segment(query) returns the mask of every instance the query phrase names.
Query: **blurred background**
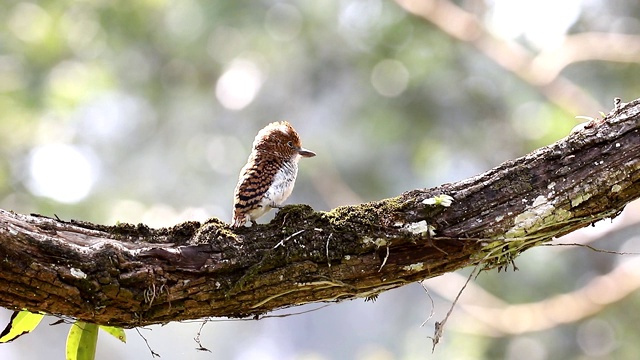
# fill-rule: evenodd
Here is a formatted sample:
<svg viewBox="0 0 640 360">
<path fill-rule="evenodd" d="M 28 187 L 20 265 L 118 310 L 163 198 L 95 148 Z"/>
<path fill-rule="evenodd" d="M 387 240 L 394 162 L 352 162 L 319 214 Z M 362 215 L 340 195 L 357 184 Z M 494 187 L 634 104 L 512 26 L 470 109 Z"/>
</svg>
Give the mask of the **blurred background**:
<svg viewBox="0 0 640 360">
<path fill-rule="evenodd" d="M 318 210 L 390 197 L 405 191 L 465 179 L 562 138 L 585 117 L 598 117 L 612 109 L 614 96 L 628 102 L 640 96 L 640 3 L 618 0 L 476 0 L 210 1 L 200 0 L 0 1 L 0 209 L 108 224 L 119 222 L 142 223 L 157 227 L 214 217 L 230 222 L 233 189 L 257 131 L 271 121 L 289 120 L 301 135 L 303 145 L 319 155 L 301 162 L 297 186 L 287 203 L 306 203 Z M 162 359 L 610 359 L 631 359 L 640 354 L 640 292 L 640 270 L 636 254 L 619 255 L 566 246 L 532 248 L 517 259 L 518 272 L 484 272 L 466 288 L 433 355 L 431 349 L 434 322 L 442 320 L 471 269 L 424 281 L 434 303 L 419 283 L 381 294 L 376 302 L 350 301 L 294 316 L 253 321 L 213 321 L 202 328 L 200 340 L 212 353 L 197 351 L 195 341 L 201 322 L 176 323 L 139 330 Z M 619 217 L 559 239 L 555 243 L 582 243 L 619 252 L 639 253 L 640 206 L 632 202 Z M 63 358 L 68 325 L 47 326 L 56 319 L 47 317 L 34 333 L 0 348 L 0 359 Z M 97 359 L 131 359 L 152 358 L 143 338 L 130 329 L 126 346 L 104 333 L 99 339 Z M 320 304 L 278 311 L 279 315 L 319 308 Z M 8 323 L 10 312 L 0 308 L 0 324 Z"/>
</svg>

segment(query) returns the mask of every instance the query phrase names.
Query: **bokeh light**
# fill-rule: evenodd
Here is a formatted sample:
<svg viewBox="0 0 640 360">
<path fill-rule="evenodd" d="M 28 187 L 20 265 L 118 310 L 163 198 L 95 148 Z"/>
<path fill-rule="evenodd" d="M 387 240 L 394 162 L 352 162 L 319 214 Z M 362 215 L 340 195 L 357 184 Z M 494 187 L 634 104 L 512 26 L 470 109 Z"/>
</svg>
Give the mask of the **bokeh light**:
<svg viewBox="0 0 640 360">
<path fill-rule="evenodd" d="M 372 71 L 371 82 L 376 91 L 381 95 L 387 97 L 396 97 L 403 93 L 406 89 L 409 81 L 409 73 L 406 67 L 400 61 L 389 59 L 385 59 L 376 64 Z"/>
<path fill-rule="evenodd" d="M 560 2 L 552 0 L 492 0 L 493 5 L 491 15 L 488 20 L 490 26 L 497 35 L 507 39 L 515 39 L 523 35 L 534 45 L 541 48 L 558 46 L 563 40 L 568 30 L 575 22 L 579 16 L 583 0 L 569 0 Z"/>
<path fill-rule="evenodd" d="M 278 3 L 273 5 L 266 14 L 265 21 L 265 28 L 270 35 L 275 39 L 281 41 L 290 41 L 295 39 L 299 35 L 302 28 L 302 16 L 299 11 L 294 5 L 282 3 Z"/>
<path fill-rule="evenodd" d="M 250 104 L 254 99 L 262 85 L 263 78 L 263 74 L 254 62 L 244 59 L 239 59 L 232 62 L 228 69 L 219 78 L 215 89 L 216 97 L 225 108 L 232 110 L 241 110 Z"/>
<path fill-rule="evenodd" d="M 82 150 L 74 146 L 65 144 L 48 144 L 34 148 L 29 157 L 29 172 L 30 178 L 28 184 L 31 191 L 36 195 L 48 197 L 54 200 L 65 203 L 74 203 L 83 199 L 89 194 L 98 174 L 95 157 L 86 150 Z"/>
<path fill-rule="evenodd" d="M 43 41 L 48 34 L 52 20 L 50 15 L 42 8 L 36 4 L 28 2 L 20 2 L 15 5 L 11 11 L 8 23 L 8 26 L 15 36 L 24 41 L 29 42 L 38 42 Z"/>
</svg>

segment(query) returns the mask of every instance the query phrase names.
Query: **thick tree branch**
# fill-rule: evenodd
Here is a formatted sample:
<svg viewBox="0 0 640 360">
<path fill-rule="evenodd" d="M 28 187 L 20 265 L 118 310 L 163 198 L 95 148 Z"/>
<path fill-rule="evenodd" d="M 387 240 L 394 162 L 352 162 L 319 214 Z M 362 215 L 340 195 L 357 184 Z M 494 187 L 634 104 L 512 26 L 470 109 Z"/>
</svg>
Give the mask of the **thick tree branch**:
<svg viewBox="0 0 640 360">
<path fill-rule="evenodd" d="M 143 225 L 104 226 L 75 221 L 66 222 L 36 215 L 27 216 L 0 210 L 0 306 L 72 316 L 88 322 L 129 327 L 213 316 L 241 317 L 261 314 L 279 308 L 314 302 L 336 301 L 369 296 L 410 283 L 479 263 L 488 268 L 507 265 L 522 251 L 605 218 L 616 216 L 628 202 L 640 197 L 640 100 L 618 105 L 604 120 L 595 120 L 562 140 L 467 180 L 430 189 L 409 191 L 395 198 L 353 206 L 340 207 L 328 212 L 315 212 L 305 205 L 289 206 L 279 212 L 270 224 L 233 230 L 215 218 L 203 223 L 189 222 L 163 229 L 151 229 Z M 424 200 L 440 194 L 451 195 L 455 200 L 450 207 L 424 204 Z M 428 236 L 427 225 L 435 227 L 436 236 Z"/>
</svg>

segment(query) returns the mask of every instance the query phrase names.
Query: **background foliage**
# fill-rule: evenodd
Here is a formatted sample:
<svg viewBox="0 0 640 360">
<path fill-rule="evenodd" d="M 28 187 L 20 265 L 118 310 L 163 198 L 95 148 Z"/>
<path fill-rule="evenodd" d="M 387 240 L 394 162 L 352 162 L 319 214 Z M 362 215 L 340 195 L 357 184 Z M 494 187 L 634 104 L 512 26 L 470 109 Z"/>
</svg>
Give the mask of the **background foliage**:
<svg viewBox="0 0 640 360">
<path fill-rule="evenodd" d="M 8 0 L 0 1 L 0 209 L 111 224 L 121 221 L 167 227 L 184 220 L 203 220 L 213 216 L 230 221 L 233 188 L 256 132 L 268 122 L 287 119 L 298 129 L 304 145 L 319 155 L 303 162 L 291 203 L 308 203 L 318 210 L 393 196 L 403 191 L 464 179 L 568 135 L 578 115 L 596 117 L 611 110 L 614 96 L 627 101 L 639 97 L 640 6 L 626 1 L 571 0 L 562 2 L 517 0 L 419 1 L 206 1 L 202 0 L 84 1 L 49 0 L 32 2 Z M 441 320 L 467 275 L 451 274 L 424 282 L 435 302 L 435 318 L 420 327 L 431 311 L 431 302 L 420 284 L 384 293 L 375 303 L 354 300 L 302 315 L 258 321 L 211 321 L 202 329 L 201 342 L 215 354 L 195 350 L 199 323 L 175 324 L 142 330 L 151 347 L 164 358 L 295 359 L 453 359 L 556 359 L 629 358 L 638 354 L 639 280 L 635 256 L 595 253 L 582 248 L 546 247 L 529 251 L 517 260 L 519 272 L 481 274 L 464 294 L 434 355 L 430 354 L 434 320 Z M 637 252 L 638 204 L 631 204 L 619 218 L 558 241 L 579 242 L 618 251 Z M 0 349 L 2 359 L 62 358 L 67 327 L 39 327 L 34 333 Z M 142 338 L 132 333 L 126 346 L 104 335 L 98 343 L 98 359 L 138 359 L 150 355 Z M 0 321 L 7 322 L 10 311 L 1 310 Z M 315 308 L 309 305 L 277 314 Z"/>
</svg>

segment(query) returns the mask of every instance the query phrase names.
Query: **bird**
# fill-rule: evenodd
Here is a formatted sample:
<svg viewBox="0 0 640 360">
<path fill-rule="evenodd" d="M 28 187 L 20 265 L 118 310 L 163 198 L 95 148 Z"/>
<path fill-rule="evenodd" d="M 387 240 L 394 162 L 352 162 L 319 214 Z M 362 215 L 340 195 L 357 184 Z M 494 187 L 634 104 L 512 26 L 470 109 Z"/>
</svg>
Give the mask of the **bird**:
<svg viewBox="0 0 640 360">
<path fill-rule="evenodd" d="M 252 149 L 246 164 L 240 171 L 238 182 L 235 188 L 234 195 L 233 222 L 232 227 L 236 228 L 244 226 L 249 220 L 255 226 L 257 219 L 273 208 L 282 208 L 281 204 L 289 197 L 293 189 L 298 170 L 298 161 L 303 157 L 307 158 L 316 156 L 315 152 L 302 148 L 299 135 L 289 122 L 284 121 L 270 123 L 258 132 L 253 142 Z"/>
</svg>

